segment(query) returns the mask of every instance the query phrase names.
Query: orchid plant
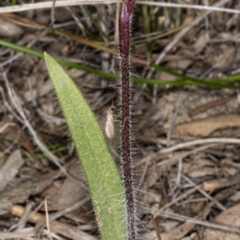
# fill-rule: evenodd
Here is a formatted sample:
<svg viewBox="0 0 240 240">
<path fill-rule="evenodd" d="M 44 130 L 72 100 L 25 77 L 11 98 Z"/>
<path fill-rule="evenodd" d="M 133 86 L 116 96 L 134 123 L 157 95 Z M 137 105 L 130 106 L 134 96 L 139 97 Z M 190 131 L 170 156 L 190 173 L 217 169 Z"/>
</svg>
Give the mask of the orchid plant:
<svg viewBox="0 0 240 240">
<path fill-rule="evenodd" d="M 137 235 L 136 222 L 135 195 L 133 185 L 133 178 L 131 146 L 131 82 L 130 59 L 130 43 L 131 21 L 135 0 L 123 0 L 119 20 L 120 69 L 120 76 L 121 85 L 120 89 L 121 107 L 120 111 L 121 121 L 120 125 L 121 133 L 121 150 L 122 176 L 120 176 L 115 162 L 110 152 L 103 134 L 88 104 L 75 84 L 55 60 L 45 53 L 45 60 L 48 71 L 65 118 L 73 140 L 85 175 L 91 196 L 97 222 L 102 240 L 135 240 Z"/>
</svg>

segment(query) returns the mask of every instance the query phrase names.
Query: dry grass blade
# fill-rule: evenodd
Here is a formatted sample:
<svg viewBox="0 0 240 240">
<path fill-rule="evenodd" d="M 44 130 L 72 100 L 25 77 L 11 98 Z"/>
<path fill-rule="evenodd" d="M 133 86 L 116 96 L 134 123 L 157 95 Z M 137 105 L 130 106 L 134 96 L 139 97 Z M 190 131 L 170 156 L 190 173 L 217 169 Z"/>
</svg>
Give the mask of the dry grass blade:
<svg viewBox="0 0 240 240">
<path fill-rule="evenodd" d="M 27 127 L 29 131 L 32 135 L 34 139 L 34 140 L 38 146 L 49 159 L 57 166 L 62 170 L 62 172 L 68 175 L 65 169 L 61 166 L 60 161 L 56 156 L 52 154 L 39 138 L 37 135 L 36 131 L 33 128 L 27 119 L 21 105 L 20 105 L 17 97 L 15 92 L 10 86 L 9 81 L 8 81 L 6 72 L 4 72 L 3 75 L 7 88 L 9 96 L 13 104 L 24 123 Z"/>
<path fill-rule="evenodd" d="M 203 13 L 198 17 L 188 26 L 187 26 L 183 29 L 174 37 L 172 41 L 170 41 L 158 57 L 156 61 L 155 62 L 156 65 L 159 65 L 165 57 L 170 50 L 186 35 L 189 30 L 198 24 L 209 14 L 214 10 L 208 10 L 208 11 Z M 223 0 L 213 5 L 216 7 L 221 6 L 229 2 L 231 0 Z M 154 70 L 152 69 L 147 76 L 147 78 L 151 78 L 152 74 L 153 74 Z"/>
<path fill-rule="evenodd" d="M 230 13 L 234 13 L 239 14 L 240 10 L 234 9 L 223 8 L 215 6 L 200 5 L 169 3 L 160 2 L 144 1 L 138 1 L 135 3 L 139 4 L 158 7 L 182 8 L 191 9 L 203 10 L 212 11 L 218 11 Z M 54 2 L 50 1 L 48 2 L 36 3 L 17 5 L 14 6 L 0 7 L 0 13 L 3 13 L 18 12 L 31 10 L 46 9 L 52 8 Z M 56 1 L 55 7 L 65 7 L 81 5 L 89 5 L 104 4 L 108 4 L 119 3 L 122 1 L 120 0 L 88 0 L 90 1 L 82 0 L 64 0 L 60 1 Z"/>
<path fill-rule="evenodd" d="M 80 230 L 76 227 L 72 226 L 68 224 L 63 223 L 59 221 L 53 221 L 49 223 L 51 230 L 56 232 L 68 238 L 75 240 L 81 239 L 84 240 L 97 240 L 97 238 L 90 235 Z M 33 223 L 36 223 L 46 218 L 45 217 L 45 216 L 39 213 L 33 213 L 32 211 L 31 217 L 30 215 L 29 221 Z M 22 216 L 23 212 L 24 214 L 24 209 L 22 206 L 18 205 L 14 205 L 11 210 L 11 213 L 16 216 Z"/>
<path fill-rule="evenodd" d="M 206 5 L 198 5 L 188 4 L 170 3 L 159 2 L 145 1 L 137 1 L 138 4 L 141 4 L 150 6 L 161 7 L 178 8 L 195 9 L 199 10 L 216 11 L 231 13 L 235 13 L 239 14 L 240 12 L 240 10 L 235 9 L 231 9 L 218 7 Z"/>
<path fill-rule="evenodd" d="M 34 233 L 34 228 L 32 227 L 28 228 L 23 228 L 23 229 L 12 232 L 0 233 L 0 238 L 3 239 L 31 239 L 31 237 L 34 237 L 35 231 Z"/>
<path fill-rule="evenodd" d="M 0 13 L 4 13 L 17 12 L 32 10 L 47 9 L 52 8 L 53 4 L 52 0 L 47 2 L 43 2 L 26 4 L 12 6 L 4 7 L 0 7 Z M 55 6 L 56 7 L 65 7 L 81 5 L 87 5 L 94 4 L 92 5 L 101 4 L 110 4 L 114 3 L 121 2 L 120 0 L 109 0 L 105 1 L 99 0 L 90 0 L 92 1 L 84 0 L 69 0 L 65 1 L 56 1 Z"/>
</svg>

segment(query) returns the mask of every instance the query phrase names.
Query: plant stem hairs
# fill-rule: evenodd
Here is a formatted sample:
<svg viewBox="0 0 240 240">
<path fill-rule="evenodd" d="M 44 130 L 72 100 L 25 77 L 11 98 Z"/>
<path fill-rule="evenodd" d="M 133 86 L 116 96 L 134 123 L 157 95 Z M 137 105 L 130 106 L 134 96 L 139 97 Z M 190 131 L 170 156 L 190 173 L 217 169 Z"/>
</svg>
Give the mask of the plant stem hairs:
<svg viewBox="0 0 240 240">
<path fill-rule="evenodd" d="M 135 197 L 133 182 L 132 155 L 131 150 L 131 89 L 130 54 L 130 43 L 131 23 L 131 19 L 135 2 L 135 0 L 122 0 L 121 11 L 119 17 L 119 30 L 120 68 L 121 84 L 120 88 L 121 120 L 120 126 L 121 132 L 121 153 L 122 173 L 126 198 L 127 220 L 128 240 L 135 240 L 137 232 L 136 229 L 136 220 Z"/>
</svg>

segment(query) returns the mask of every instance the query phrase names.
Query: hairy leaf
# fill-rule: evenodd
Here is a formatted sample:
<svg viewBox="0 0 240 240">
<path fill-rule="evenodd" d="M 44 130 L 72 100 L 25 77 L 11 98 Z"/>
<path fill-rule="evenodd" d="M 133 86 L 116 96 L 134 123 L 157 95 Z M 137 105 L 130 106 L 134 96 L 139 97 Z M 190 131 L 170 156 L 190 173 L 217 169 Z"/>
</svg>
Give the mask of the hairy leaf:
<svg viewBox="0 0 240 240">
<path fill-rule="evenodd" d="M 126 226 L 126 210 L 124 192 L 119 173 L 115 161 L 111 155 L 102 132 L 96 120 L 94 115 L 85 99 L 71 79 L 55 60 L 45 53 L 45 59 L 48 71 L 59 101 L 78 154 L 83 169 L 86 177 L 92 200 L 102 240 L 122 240 L 127 239 Z"/>
</svg>

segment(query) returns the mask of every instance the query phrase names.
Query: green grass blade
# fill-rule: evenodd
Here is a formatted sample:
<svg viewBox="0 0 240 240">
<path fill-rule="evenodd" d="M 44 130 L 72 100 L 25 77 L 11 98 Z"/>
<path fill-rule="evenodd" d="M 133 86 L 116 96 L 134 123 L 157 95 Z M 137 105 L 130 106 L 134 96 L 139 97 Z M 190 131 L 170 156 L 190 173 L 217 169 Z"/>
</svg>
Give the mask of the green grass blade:
<svg viewBox="0 0 240 240">
<path fill-rule="evenodd" d="M 154 64 L 151 64 L 151 68 L 152 67 L 158 71 L 161 71 L 169 74 L 170 75 L 175 76 L 183 80 L 195 81 L 199 81 L 198 79 L 191 77 L 190 77 L 186 75 L 181 74 L 174 71 L 163 66 L 158 65 Z"/>
<path fill-rule="evenodd" d="M 216 81 L 226 83 L 230 83 L 231 81 L 231 83 L 235 82 L 239 82 L 240 80 L 240 75 L 232 75 L 234 76 L 230 76 L 218 79 L 208 79 L 205 81 Z"/>
<path fill-rule="evenodd" d="M 77 64 L 60 58 L 55 57 L 54 59 L 59 63 L 65 65 L 65 66 L 81 70 L 101 76 L 114 79 L 118 76 L 117 75 L 93 68 L 82 65 Z M 26 54 L 40 58 L 43 58 L 43 53 L 39 51 L 23 46 L 13 43 L 0 39 L 0 45 L 7 47 Z"/>
<path fill-rule="evenodd" d="M 179 78 L 181 80 L 172 81 L 166 80 L 152 79 L 148 79 L 133 77 L 133 81 L 137 83 L 155 84 L 159 85 L 182 86 L 192 85 L 197 86 L 205 86 L 215 88 L 219 88 L 240 89 L 240 75 L 231 76 L 220 79 L 213 79 L 201 80 L 181 74 L 167 68 L 153 64 L 150 66 L 159 71 L 163 71 Z M 119 78 L 117 74 L 107 72 L 94 68 L 89 67 L 82 65 L 77 64 L 60 58 L 54 58 L 57 62 L 66 66 L 72 68 L 78 69 L 110 79 L 114 79 L 115 80 Z M 0 39 L 0 45 L 16 50 L 20 52 L 35 56 L 39 58 L 43 58 L 43 53 L 39 51 L 35 50 L 6 41 Z"/>
<path fill-rule="evenodd" d="M 97 22 L 93 17 L 87 6 L 84 6 L 83 4 L 83 8 L 86 12 L 88 16 L 97 30 L 98 30 L 98 32 L 102 34 L 102 35 L 107 41 L 108 42 L 111 40 L 109 36 L 104 32 Z"/>
<path fill-rule="evenodd" d="M 134 77 L 132 78 L 135 83 L 145 83 L 151 85 L 161 85 L 180 86 L 206 86 L 214 88 L 222 88 L 235 89 L 239 89 L 240 87 L 240 81 L 239 83 L 231 84 L 226 85 L 221 82 L 211 82 L 203 81 L 197 80 L 199 81 L 181 80 L 172 81 L 166 80 L 150 79 L 146 79 L 137 77 Z"/>
<path fill-rule="evenodd" d="M 83 170 L 85 174 L 91 195 L 94 208 L 101 236 L 102 240 L 125 240 L 127 235 L 126 232 L 126 212 L 124 192 L 120 176 L 115 161 L 111 155 L 103 134 L 96 120 L 94 115 L 85 99 L 71 79 L 54 59 L 45 53 L 45 59 L 48 71 L 53 84 L 65 118 L 77 151 Z"/>
</svg>

